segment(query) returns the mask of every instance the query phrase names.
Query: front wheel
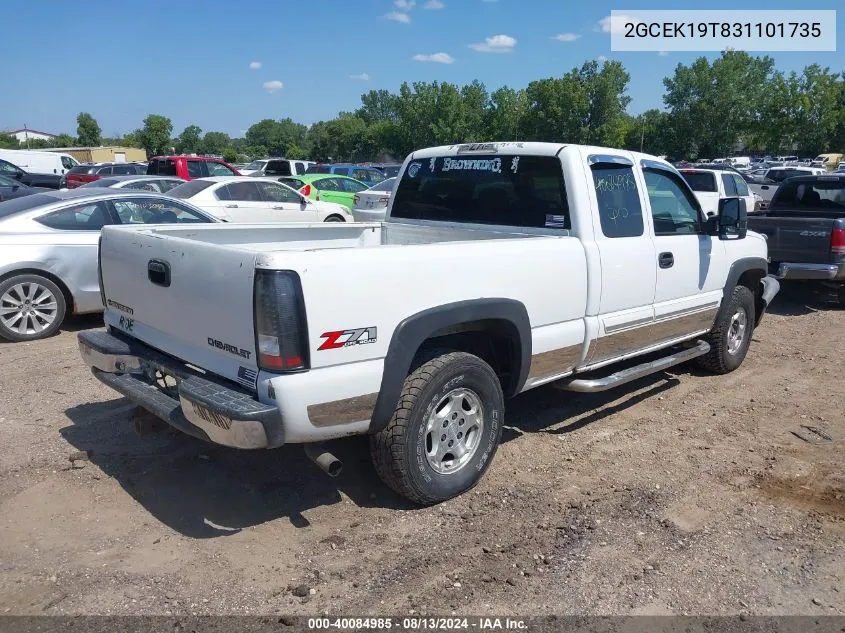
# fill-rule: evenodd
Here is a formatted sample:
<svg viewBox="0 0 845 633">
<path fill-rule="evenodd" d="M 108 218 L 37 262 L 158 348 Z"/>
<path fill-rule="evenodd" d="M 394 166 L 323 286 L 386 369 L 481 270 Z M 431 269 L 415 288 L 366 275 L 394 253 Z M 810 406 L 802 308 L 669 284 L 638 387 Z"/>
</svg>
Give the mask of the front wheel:
<svg viewBox="0 0 845 633">
<path fill-rule="evenodd" d="M 755 306 L 754 295 L 747 287 L 737 286 L 733 291 L 724 310 L 722 311 L 714 327 L 705 339 L 711 344 L 711 351 L 697 360 L 703 368 L 717 374 L 725 374 L 733 371 L 741 365 L 749 349 L 755 321 Z"/>
<path fill-rule="evenodd" d="M 15 342 L 29 341 L 49 337 L 57 332 L 65 316 L 66 304 L 63 293 L 55 283 L 41 275 L 26 274 L 10 277 L 0 283 L 0 338 Z"/>
<path fill-rule="evenodd" d="M 386 428 L 370 437 L 371 454 L 375 468 L 382 480 L 397 493 L 418 504 L 427 505 L 443 501 L 463 493 L 475 486 L 490 465 L 501 438 L 504 408 L 504 399 L 499 379 L 491 367 L 481 359 L 469 353 L 442 350 L 421 360 L 405 381 L 398 405 Z"/>
</svg>

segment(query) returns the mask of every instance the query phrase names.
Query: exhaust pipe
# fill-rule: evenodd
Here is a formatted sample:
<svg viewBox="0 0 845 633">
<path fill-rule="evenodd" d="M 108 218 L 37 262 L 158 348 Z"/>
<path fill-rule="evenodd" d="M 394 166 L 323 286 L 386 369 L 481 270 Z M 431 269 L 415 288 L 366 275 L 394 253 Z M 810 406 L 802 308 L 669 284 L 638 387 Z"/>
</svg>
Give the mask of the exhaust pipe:
<svg viewBox="0 0 845 633">
<path fill-rule="evenodd" d="M 162 420 L 142 407 L 139 406 L 134 409 L 130 415 L 130 421 L 132 422 L 135 432 L 140 436 L 149 436 L 161 432 L 166 429 L 168 425 Z"/>
<path fill-rule="evenodd" d="M 326 450 L 325 445 L 320 443 L 305 444 L 304 449 L 306 456 L 328 475 L 333 478 L 339 476 L 343 468 L 342 462 L 332 454 Z"/>
</svg>

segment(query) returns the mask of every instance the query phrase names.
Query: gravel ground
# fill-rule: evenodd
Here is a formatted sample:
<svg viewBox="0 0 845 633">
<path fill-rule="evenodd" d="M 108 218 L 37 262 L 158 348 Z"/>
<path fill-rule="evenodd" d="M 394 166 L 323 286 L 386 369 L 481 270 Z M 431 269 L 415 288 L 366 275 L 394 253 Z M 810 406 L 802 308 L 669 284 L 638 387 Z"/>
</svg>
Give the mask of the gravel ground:
<svg viewBox="0 0 845 633">
<path fill-rule="evenodd" d="M 845 602 L 845 477 L 843 396 L 845 311 L 827 306 L 805 292 L 786 287 L 757 331 L 746 363 L 733 374 L 716 377 L 686 366 L 604 394 L 578 395 L 543 387 L 509 402 L 504 441 L 487 476 L 472 492 L 433 508 L 415 509 L 386 489 L 374 474 L 363 437 L 334 444 L 346 467 L 340 478 L 331 480 L 316 469 L 295 445 L 263 453 L 219 448 L 170 431 L 140 438 L 129 423 L 134 407 L 95 380 L 82 365 L 76 346 L 76 330 L 101 326 L 98 318 L 76 318 L 59 336 L 31 344 L 0 344 L 0 613 L 19 614 L 486 614 L 844 614 Z"/>
</svg>

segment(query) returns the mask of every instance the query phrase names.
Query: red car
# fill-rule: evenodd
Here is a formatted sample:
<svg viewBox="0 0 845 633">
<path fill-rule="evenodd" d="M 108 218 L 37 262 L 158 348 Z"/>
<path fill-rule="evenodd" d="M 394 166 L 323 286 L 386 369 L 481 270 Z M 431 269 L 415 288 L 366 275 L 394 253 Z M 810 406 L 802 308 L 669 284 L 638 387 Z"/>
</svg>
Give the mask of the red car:
<svg viewBox="0 0 845 633">
<path fill-rule="evenodd" d="M 68 171 L 63 178 L 64 182 L 60 185 L 70 189 L 75 188 L 111 175 L 142 175 L 146 173 L 146 165 L 138 163 L 104 163 L 95 165 L 89 164 L 77 165 Z"/>
<path fill-rule="evenodd" d="M 241 175 L 239 171 L 224 161 L 214 158 L 198 156 L 186 156 L 174 155 L 172 156 L 157 156 L 150 159 L 146 170 L 146 175 L 159 175 L 176 176 L 187 181 L 197 178 L 213 176 L 224 176 Z"/>
</svg>

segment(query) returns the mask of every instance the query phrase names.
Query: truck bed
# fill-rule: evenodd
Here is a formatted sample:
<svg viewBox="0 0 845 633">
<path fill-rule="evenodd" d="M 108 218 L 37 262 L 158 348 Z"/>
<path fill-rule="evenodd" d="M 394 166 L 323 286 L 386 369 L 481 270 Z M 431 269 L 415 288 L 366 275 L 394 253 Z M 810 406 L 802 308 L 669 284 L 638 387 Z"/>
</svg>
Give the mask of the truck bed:
<svg viewBox="0 0 845 633">
<path fill-rule="evenodd" d="M 357 223 L 351 224 L 331 223 L 303 224 L 262 227 L 253 226 L 217 224 L 197 226 L 179 226 L 154 228 L 143 232 L 152 234 L 258 252 L 301 251 L 313 250 L 442 243 L 451 242 L 538 237 L 537 232 L 504 231 L 497 229 L 424 226 L 396 223 Z"/>
</svg>

